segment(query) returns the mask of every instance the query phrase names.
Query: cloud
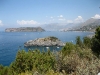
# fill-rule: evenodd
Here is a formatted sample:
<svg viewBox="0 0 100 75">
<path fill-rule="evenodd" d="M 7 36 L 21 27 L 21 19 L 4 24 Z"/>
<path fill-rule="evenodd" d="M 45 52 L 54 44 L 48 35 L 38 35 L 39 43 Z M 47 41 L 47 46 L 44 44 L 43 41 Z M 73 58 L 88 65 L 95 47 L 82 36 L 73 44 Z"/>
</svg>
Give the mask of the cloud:
<svg viewBox="0 0 100 75">
<path fill-rule="evenodd" d="M 49 21 L 50 23 L 54 22 L 63 23 L 69 24 L 70 23 L 82 23 L 84 21 L 82 17 L 83 16 L 78 16 L 78 17 L 72 20 L 66 18 L 62 15 L 60 15 L 55 17 L 53 16 L 49 17 Z"/>
<path fill-rule="evenodd" d="M 3 26 L 3 24 L 1 20 L 0 21 L 0 26 Z"/>
<path fill-rule="evenodd" d="M 57 17 L 63 18 L 63 15 L 61 15 Z"/>
<path fill-rule="evenodd" d="M 62 21 L 66 21 L 64 22 L 68 24 L 69 23 L 79 23 L 83 22 L 83 18 L 80 16 L 79 15 L 76 19 L 72 20 L 67 20 L 62 16 L 64 15 L 60 15 L 59 17 L 58 15 L 58 20 Z"/>
<path fill-rule="evenodd" d="M 58 20 L 63 21 L 67 20 L 64 18 L 59 18 Z"/>
<path fill-rule="evenodd" d="M 73 23 L 73 21 L 71 20 L 67 20 L 67 23 Z"/>
<path fill-rule="evenodd" d="M 58 15 L 58 20 L 63 21 L 67 20 L 62 16 L 64 15 L 60 15 L 59 17 Z"/>
<path fill-rule="evenodd" d="M 52 16 L 49 18 L 54 18 Z"/>
<path fill-rule="evenodd" d="M 78 16 L 74 21 L 74 23 L 79 23 L 83 22 L 83 18 L 80 16 Z"/>
<path fill-rule="evenodd" d="M 96 19 L 100 19 L 100 15 L 98 14 L 97 13 L 94 17 L 90 17 Z"/>
<path fill-rule="evenodd" d="M 28 20 L 30 21 L 26 20 L 27 21 L 23 20 L 20 20 L 22 21 L 17 20 L 17 23 L 20 25 L 34 25 L 39 24 L 39 23 L 33 20 Z"/>
</svg>

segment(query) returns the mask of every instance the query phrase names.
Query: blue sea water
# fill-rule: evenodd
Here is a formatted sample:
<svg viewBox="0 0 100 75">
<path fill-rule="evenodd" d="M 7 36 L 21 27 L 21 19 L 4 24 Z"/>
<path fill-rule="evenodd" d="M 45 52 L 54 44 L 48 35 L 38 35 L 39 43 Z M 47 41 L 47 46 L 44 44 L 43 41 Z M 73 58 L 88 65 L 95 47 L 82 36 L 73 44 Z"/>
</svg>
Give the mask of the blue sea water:
<svg viewBox="0 0 100 75">
<path fill-rule="evenodd" d="M 9 66 L 10 65 L 13 60 L 14 62 L 15 56 L 16 58 L 17 51 L 23 49 L 28 50 L 29 48 L 24 47 L 24 43 L 29 40 L 33 40 L 37 38 L 41 38 L 49 36 L 54 36 L 60 39 L 61 41 L 66 42 L 71 42 L 75 43 L 75 40 L 77 36 L 80 36 L 82 38 L 85 36 L 90 35 L 95 33 L 92 32 L 0 32 L 0 64 L 1 64 L 5 66 Z M 39 48 L 41 50 L 46 50 L 46 47 L 29 47 L 32 49 Z M 58 48 L 54 47 L 50 47 L 50 50 L 60 50 L 61 48 L 62 47 Z"/>
</svg>

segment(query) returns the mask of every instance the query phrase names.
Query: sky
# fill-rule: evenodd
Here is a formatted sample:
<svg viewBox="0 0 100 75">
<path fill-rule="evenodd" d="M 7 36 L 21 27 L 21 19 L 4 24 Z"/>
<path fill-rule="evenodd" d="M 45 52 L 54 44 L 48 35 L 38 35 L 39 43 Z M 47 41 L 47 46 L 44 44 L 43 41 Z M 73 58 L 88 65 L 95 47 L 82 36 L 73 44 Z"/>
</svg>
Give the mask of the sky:
<svg viewBox="0 0 100 75">
<path fill-rule="evenodd" d="M 100 0 L 0 0 L 0 30 L 10 27 L 30 27 L 28 26 L 32 27 L 41 26 L 44 24 L 57 23 L 67 23 L 65 24 L 72 23 L 80 23 L 85 21 L 91 18 L 100 19 Z"/>
</svg>

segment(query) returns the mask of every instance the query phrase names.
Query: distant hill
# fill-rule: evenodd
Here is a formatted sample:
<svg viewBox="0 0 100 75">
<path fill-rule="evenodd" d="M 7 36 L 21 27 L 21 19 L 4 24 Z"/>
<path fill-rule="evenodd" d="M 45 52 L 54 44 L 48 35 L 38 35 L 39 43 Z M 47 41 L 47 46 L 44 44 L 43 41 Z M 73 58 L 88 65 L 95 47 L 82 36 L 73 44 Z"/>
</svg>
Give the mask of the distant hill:
<svg viewBox="0 0 100 75">
<path fill-rule="evenodd" d="M 70 24 L 64 23 L 49 23 L 51 24 L 46 24 L 42 25 L 42 29 L 43 28 L 47 31 L 58 31 L 66 29 L 70 29 L 76 26 L 79 26 L 79 24 L 69 23 Z"/>
<path fill-rule="evenodd" d="M 21 27 L 19 28 L 7 28 L 6 27 L 5 32 L 41 32 L 46 31 L 40 27 Z"/>
<path fill-rule="evenodd" d="M 94 19 L 92 18 L 88 20 L 80 25 L 81 26 L 73 30 L 80 31 L 95 31 L 95 30 L 99 25 L 100 27 L 100 19 Z"/>
</svg>

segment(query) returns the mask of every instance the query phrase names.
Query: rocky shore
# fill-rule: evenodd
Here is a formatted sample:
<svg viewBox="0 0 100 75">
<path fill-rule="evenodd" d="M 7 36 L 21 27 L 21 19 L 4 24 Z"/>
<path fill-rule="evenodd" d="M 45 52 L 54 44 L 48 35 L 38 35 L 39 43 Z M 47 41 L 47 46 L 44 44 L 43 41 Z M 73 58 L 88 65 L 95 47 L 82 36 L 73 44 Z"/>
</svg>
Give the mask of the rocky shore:
<svg viewBox="0 0 100 75">
<path fill-rule="evenodd" d="M 30 40 L 24 43 L 25 48 L 26 47 L 33 46 L 65 46 L 65 43 L 64 43 L 57 38 L 55 37 L 47 37 L 45 38 L 39 38 L 34 40 Z"/>
</svg>

